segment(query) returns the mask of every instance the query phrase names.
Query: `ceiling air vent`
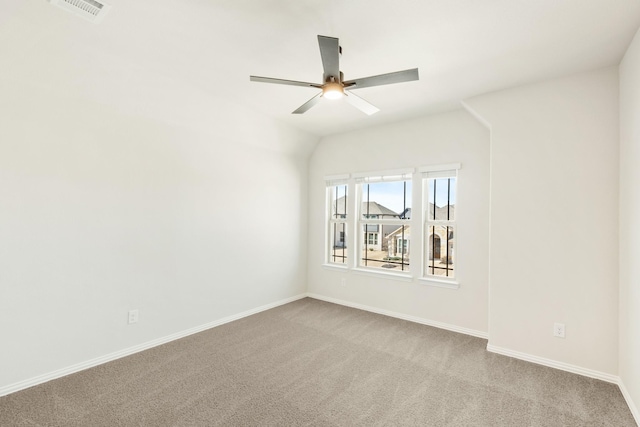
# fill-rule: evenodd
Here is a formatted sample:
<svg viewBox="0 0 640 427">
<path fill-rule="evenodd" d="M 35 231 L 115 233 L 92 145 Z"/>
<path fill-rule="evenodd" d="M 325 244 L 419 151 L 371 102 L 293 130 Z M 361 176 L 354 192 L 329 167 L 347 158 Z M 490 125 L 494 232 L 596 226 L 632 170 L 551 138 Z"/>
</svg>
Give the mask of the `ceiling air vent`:
<svg viewBox="0 0 640 427">
<path fill-rule="evenodd" d="M 94 0 L 49 0 L 50 3 L 68 11 L 72 12 L 92 22 L 96 23 L 100 21 L 107 12 L 110 6 L 104 3 Z"/>
</svg>

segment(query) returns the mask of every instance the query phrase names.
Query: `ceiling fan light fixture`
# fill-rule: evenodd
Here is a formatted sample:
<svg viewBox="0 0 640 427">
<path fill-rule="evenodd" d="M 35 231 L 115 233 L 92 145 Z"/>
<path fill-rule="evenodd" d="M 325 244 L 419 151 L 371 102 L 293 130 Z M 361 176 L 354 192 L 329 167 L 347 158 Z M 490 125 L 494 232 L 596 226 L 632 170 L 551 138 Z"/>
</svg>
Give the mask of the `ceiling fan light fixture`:
<svg viewBox="0 0 640 427">
<path fill-rule="evenodd" d="M 328 82 L 322 87 L 323 93 L 323 97 L 331 100 L 340 99 L 344 95 L 344 91 L 343 87 L 340 83 L 334 82 Z"/>
</svg>

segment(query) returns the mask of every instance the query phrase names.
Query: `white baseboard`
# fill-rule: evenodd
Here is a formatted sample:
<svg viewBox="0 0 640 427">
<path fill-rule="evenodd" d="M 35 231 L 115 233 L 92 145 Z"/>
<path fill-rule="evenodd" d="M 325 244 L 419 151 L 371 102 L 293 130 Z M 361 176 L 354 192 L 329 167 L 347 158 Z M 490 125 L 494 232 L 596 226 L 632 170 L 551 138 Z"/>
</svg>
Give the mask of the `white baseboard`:
<svg viewBox="0 0 640 427">
<path fill-rule="evenodd" d="M 632 399 L 621 378 L 618 385 L 633 416 L 636 422 L 636 424 L 640 426 L 640 412 L 635 404 Z"/>
<path fill-rule="evenodd" d="M 488 344 L 487 351 L 511 357 L 565 371 L 615 384 L 618 386 L 635 420 L 636 424 L 640 426 L 640 413 L 637 408 L 620 377 L 618 376 L 565 363 L 512 350 Z"/>
<path fill-rule="evenodd" d="M 400 319 L 487 339 L 488 333 L 457 326 L 359 304 L 311 293 L 307 293 L 281 300 L 233 315 L 177 333 L 144 343 L 45 374 L 12 384 L 0 388 L 0 397 L 40 384 L 124 357 L 212 328 L 307 297 L 367 311 Z M 640 412 L 633 401 L 621 379 L 617 376 L 564 363 L 487 344 L 487 351 L 515 358 L 585 376 L 598 379 L 618 385 L 624 397 L 637 424 L 640 425 Z"/>
<path fill-rule="evenodd" d="M 2 387 L 0 387 L 0 396 L 6 395 L 68 375 L 99 365 L 127 356 L 182 338 L 209 329 L 264 311 L 301 299 L 306 297 L 308 294 L 301 294 L 296 296 L 281 300 L 252 309 L 183 331 L 147 342 L 86 361 L 42 375 Z"/>
<path fill-rule="evenodd" d="M 618 376 L 566 363 L 557 361 L 512 350 L 488 344 L 487 347 L 487 351 L 503 355 L 546 366 L 577 374 L 584 376 L 601 380 L 611 383 L 619 384 L 620 379 Z"/>
<path fill-rule="evenodd" d="M 435 327 L 442 329 L 486 339 L 488 338 L 488 334 L 484 332 L 457 326 L 441 322 L 390 311 L 360 304 L 347 301 L 324 296 L 319 294 L 307 293 L 308 297 L 349 307 L 371 312 L 412 322 Z"/>
</svg>

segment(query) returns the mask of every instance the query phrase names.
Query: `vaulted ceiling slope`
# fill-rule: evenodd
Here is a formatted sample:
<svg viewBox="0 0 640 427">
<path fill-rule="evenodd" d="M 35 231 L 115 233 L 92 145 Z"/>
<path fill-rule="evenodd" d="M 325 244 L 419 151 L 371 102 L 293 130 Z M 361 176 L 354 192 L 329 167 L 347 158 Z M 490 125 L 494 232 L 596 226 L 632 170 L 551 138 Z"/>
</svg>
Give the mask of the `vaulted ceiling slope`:
<svg viewBox="0 0 640 427">
<path fill-rule="evenodd" d="M 87 99 L 114 107 L 130 114 L 142 114 L 164 119 L 181 114 L 207 118 L 208 108 L 214 121 L 216 110 L 224 103 L 239 103 L 300 129 L 322 136 L 460 107 L 459 100 L 479 94 L 585 70 L 618 64 L 640 23 L 640 1 L 636 0 L 306 0 L 188 0 L 107 0 L 112 7 L 101 23 L 93 24 L 53 6 L 45 0 L 20 1 L 0 1 L 0 72 L 3 84 L 41 87 L 43 96 L 54 92 L 70 98 Z M 303 116 L 290 113 L 316 93 L 316 89 L 250 83 L 249 74 L 304 81 L 321 82 L 322 68 L 317 39 L 318 34 L 338 37 L 343 50 L 340 67 L 348 79 L 419 67 L 420 81 L 358 90 L 358 94 L 382 110 L 369 117 L 339 101 L 326 100 Z"/>
</svg>

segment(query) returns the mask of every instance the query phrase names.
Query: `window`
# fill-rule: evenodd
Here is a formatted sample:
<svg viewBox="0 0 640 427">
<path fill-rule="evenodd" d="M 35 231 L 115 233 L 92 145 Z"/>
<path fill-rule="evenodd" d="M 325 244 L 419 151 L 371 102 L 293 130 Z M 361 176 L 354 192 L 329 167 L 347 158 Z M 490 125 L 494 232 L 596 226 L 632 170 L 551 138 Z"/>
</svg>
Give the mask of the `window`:
<svg viewBox="0 0 640 427">
<path fill-rule="evenodd" d="M 368 237 L 367 241 L 368 245 L 377 245 L 377 233 L 368 233 Z"/>
<path fill-rule="evenodd" d="M 328 231 L 328 245 L 327 262 L 335 264 L 347 264 L 347 258 L 347 195 L 348 186 L 346 181 L 328 181 L 327 186 L 329 214 Z"/>
<path fill-rule="evenodd" d="M 363 268 L 384 269 L 391 271 L 409 272 L 409 264 L 410 215 L 411 207 L 412 189 L 411 172 L 379 176 L 361 176 L 357 178 L 357 189 L 359 197 L 358 209 L 359 249 L 360 256 L 358 262 L 358 266 Z"/>
<path fill-rule="evenodd" d="M 383 274 L 395 276 L 402 281 L 412 281 L 416 280 L 436 286 L 457 288 L 460 272 L 458 262 L 457 189 L 459 164 L 447 164 L 421 167 L 417 171 L 413 169 L 391 171 L 337 175 L 326 177 L 326 236 L 325 265 L 331 268 L 351 269 L 360 274 Z M 412 207 L 422 212 L 412 220 Z M 413 194 L 421 197 L 413 201 Z"/>
<path fill-rule="evenodd" d="M 408 242 L 410 242 L 406 239 L 404 239 L 398 238 L 397 241 L 396 246 L 398 251 L 403 254 L 408 254 Z"/>
<path fill-rule="evenodd" d="M 424 275 L 433 277 L 454 279 L 455 275 L 456 257 L 456 221 L 455 223 L 457 170 L 426 171 L 424 182 L 425 194 L 423 207 L 425 220 L 424 233 L 425 252 L 424 269 Z"/>
</svg>

